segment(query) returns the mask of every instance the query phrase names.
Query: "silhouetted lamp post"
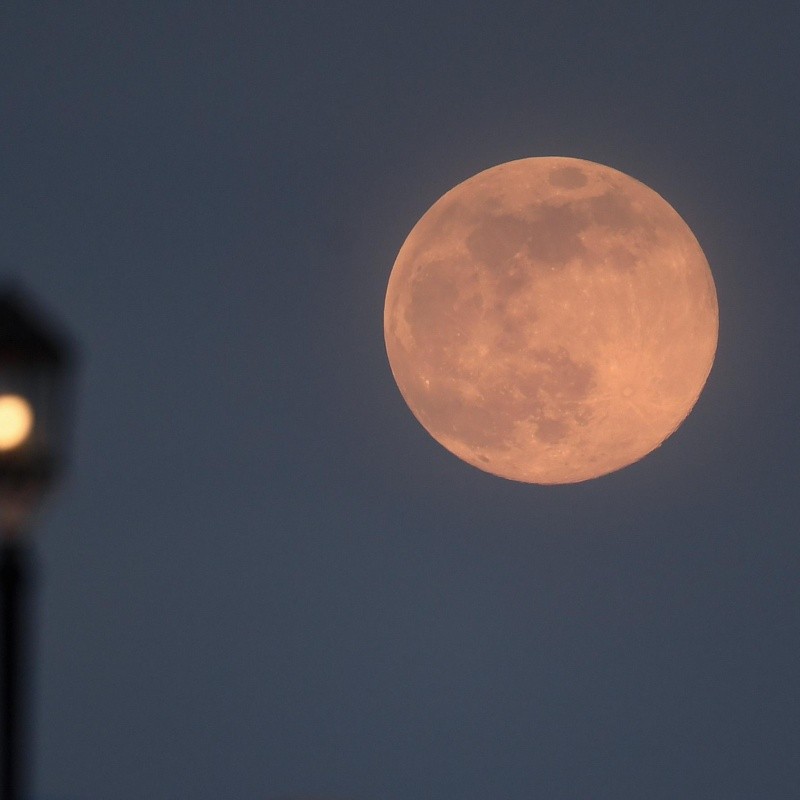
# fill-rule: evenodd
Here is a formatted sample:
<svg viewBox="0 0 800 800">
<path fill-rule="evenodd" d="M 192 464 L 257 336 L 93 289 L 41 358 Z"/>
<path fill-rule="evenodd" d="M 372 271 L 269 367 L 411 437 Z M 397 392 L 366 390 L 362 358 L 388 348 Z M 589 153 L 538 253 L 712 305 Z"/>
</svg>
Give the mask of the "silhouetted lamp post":
<svg viewBox="0 0 800 800">
<path fill-rule="evenodd" d="M 27 534 L 34 514 L 60 473 L 66 441 L 69 368 L 72 358 L 71 348 L 63 335 L 57 333 L 51 322 L 38 313 L 17 289 L 0 290 L 0 532 L 3 536 L 0 557 L 0 589 L 2 604 L 2 694 L 3 708 L 2 731 L 2 800 L 22 800 L 27 769 L 25 712 L 27 665 L 27 608 L 32 570 L 31 545 Z"/>
</svg>

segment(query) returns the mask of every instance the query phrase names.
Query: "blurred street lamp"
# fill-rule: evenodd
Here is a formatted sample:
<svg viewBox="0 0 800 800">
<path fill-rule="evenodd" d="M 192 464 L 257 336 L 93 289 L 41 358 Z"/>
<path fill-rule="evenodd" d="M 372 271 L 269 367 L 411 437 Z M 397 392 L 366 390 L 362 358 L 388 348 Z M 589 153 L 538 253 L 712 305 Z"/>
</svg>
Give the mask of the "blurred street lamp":
<svg viewBox="0 0 800 800">
<path fill-rule="evenodd" d="M 0 290 L 0 537 L 0 598 L 2 602 L 2 694 L 3 708 L 0 776 L 3 800 L 23 800 L 26 774 L 25 743 L 25 692 L 27 636 L 27 603 L 32 571 L 31 545 L 26 535 L 34 514 L 62 471 L 65 450 L 68 418 L 70 366 L 73 359 L 72 348 L 64 335 L 56 332 L 54 325 L 34 309 L 18 289 Z"/>
</svg>

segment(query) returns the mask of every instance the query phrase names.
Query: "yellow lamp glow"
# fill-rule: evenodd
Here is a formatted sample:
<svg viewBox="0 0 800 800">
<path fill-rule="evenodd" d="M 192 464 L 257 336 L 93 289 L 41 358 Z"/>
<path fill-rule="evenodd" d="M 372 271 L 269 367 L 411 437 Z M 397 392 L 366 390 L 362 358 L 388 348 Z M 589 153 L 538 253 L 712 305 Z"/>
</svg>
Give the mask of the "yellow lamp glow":
<svg viewBox="0 0 800 800">
<path fill-rule="evenodd" d="M 28 437 L 32 431 L 34 420 L 33 410 L 28 402 L 22 396 L 11 394 L 0 395 L 0 451 L 12 450 L 22 444 Z"/>
</svg>

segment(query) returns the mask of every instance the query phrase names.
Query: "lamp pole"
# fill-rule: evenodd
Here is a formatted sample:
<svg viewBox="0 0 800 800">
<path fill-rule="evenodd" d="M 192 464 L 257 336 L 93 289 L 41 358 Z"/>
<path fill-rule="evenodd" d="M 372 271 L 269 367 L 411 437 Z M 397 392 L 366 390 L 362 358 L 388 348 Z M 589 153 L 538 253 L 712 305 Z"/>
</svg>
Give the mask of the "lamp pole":
<svg viewBox="0 0 800 800">
<path fill-rule="evenodd" d="M 27 706 L 31 639 L 30 632 L 30 603 L 33 573 L 33 551 L 28 532 L 34 514 L 61 472 L 65 446 L 69 372 L 72 349 L 64 334 L 57 334 L 52 322 L 37 312 L 17 287 L 0 290 L 0 604 L 0 641 L 2 645 L 2 661 L 0 668 L 3 713 L 1 725 L 0 778 L 1 800 L 23 800 L 27 797 L 28 759 L 28 723 Z"/>
<path fill-rule="evenodd" d="M 4 535 L 0 559 L 0 574 L 2 598 L 2 641 L 3 645 L 2 686 L 3 705 L 5 710 L 3 722 L 2 775 L 2 797 L 6 800 L 21 800 L 28 770 L 25 757 L 27 733 L 25 722 L 26 681 L 29 640 L 28 633 L 28 609 L 32 562 L 30 548 L 20 537 Z"/>
</svg>

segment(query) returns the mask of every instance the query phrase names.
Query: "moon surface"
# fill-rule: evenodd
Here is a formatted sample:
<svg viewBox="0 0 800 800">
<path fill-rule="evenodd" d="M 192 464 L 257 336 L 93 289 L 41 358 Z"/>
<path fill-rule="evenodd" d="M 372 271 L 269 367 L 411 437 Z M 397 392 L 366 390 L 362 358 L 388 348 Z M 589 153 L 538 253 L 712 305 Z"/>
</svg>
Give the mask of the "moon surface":
<svg viewBox="0 0 800 800">
<path fill-rule="evenodd" d="M 504 478 L 539 484 L 575 483 L 610 473 L 643 458 L 674 432 L 695 405 L 713 364 L 718 334 L 718 308 L 713 276 L 699 243 L 677 212 L 655 191 L 615 169 L 588 161 L 562 157 L 540 157 L 508 162 L 483 171 L 448 191 L 420 219 L 400 249 L 389 279 L 384 312 L 384 334 L 389 362 L 399 389 L 416 418 L 438 443 L 471 465 Z"/>
</svg>

